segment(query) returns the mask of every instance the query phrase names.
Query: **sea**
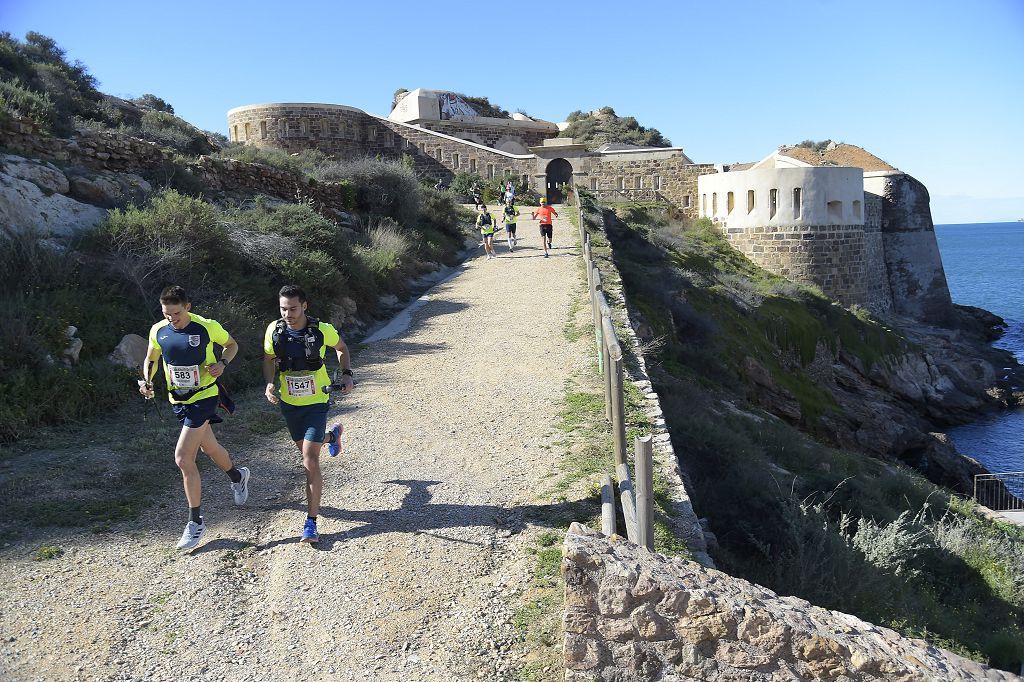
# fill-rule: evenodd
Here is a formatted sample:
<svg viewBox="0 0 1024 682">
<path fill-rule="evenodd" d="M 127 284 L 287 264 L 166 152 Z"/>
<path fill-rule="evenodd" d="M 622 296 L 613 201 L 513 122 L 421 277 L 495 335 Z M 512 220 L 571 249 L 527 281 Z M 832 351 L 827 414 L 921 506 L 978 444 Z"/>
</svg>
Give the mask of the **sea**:
<svg viewBox="0 0 1024 682">
<path fill-rule="evenodd" d="M 1002 317 L 1008 324 L 1007 333 L 993 345 L 1012 351 L 1020 363 L 1024 361 L 1024 222 L 1003 223 L 947 224 L 934 226 L 950 293 L 954 302 L 986 309 Z M 961 453 L 974 457 L 993 473 L 1024 472 L 1024 406 L 987 416 L 972 423 L 956 427 L 947 432 Z"/>
</svg>

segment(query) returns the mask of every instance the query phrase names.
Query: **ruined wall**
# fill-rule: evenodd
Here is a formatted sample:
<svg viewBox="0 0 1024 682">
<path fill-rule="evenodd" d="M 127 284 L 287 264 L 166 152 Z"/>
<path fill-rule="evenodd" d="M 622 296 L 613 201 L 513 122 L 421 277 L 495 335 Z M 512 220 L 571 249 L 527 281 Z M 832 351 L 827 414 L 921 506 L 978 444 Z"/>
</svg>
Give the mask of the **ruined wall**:
<svg viewBox="0 0 1024 682">
<path fill-rule="evenodd" d="M 930 211 L 930 199 L 926 186 L 910 176 L 897 172 L 867 174 L 865 178 L 865 193 L 872 195 L 881 206 L 880 231 L 884 248 L 885 264 L 895 312 L 925 321 L 941 322 L 951 313 L 952 304 L 936 239 Z"/>
<path fill-rule="evenodd" d="M 605 538 L 592 529 L 573 523 L 564 543 L 562 570 L 565 579 L 564 652 L 567 681 L 681 680 L 743 680 L 750 682 L 777 680 L 844 680 L 851 682 L 1022 680 L 1019 676 L 993 669 L 846 614 L 815 607 L 796 597 L 781 597 L 767 589 L 689 561 L 656 555 L 622 540 Z"/>
</svg>

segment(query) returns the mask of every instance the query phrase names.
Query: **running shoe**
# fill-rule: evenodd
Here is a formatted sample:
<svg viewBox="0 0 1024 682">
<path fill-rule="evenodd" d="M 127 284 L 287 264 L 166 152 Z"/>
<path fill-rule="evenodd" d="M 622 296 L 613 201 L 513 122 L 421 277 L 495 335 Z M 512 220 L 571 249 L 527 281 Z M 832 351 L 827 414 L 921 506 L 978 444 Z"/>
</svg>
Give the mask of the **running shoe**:
<svg viewBox="0 0 1024 682">
<path fill-rule="evenodd" d="M 206 531 L 207 527 L 204 521 L 197 522 L 189 521 L 185 528 L 181 538 L 176 547 L 180 550 L 186 550 L 191 549 L 198 545 Z"/>
<path fill-rule="evenodd" d="M 341 436 L 344 429 L 342 424 L 338 423 L 331 428 L 330 431 L 334 436 L 333 441 L 328 443 L 328 452 L 331 457 L 337 456 L 342 450 Z"/>
<path fill-rule="evenodd" d="M 317 543 L 319 539 L 315 520 L 307 518 L 302 533 L 301 542 L 313 543 Z"/>
<path fill-rule="evenodd" d="M 250 474 L 248 467 L 240 467 L 238 470 L 241 475 L 241 480 L 237 483 L 232 483 L 231 488 L 234 495 L 234 503 L 237 505 L 243 505 L 247 500 L 249 492 L 248 485 Z"/>
</svg>

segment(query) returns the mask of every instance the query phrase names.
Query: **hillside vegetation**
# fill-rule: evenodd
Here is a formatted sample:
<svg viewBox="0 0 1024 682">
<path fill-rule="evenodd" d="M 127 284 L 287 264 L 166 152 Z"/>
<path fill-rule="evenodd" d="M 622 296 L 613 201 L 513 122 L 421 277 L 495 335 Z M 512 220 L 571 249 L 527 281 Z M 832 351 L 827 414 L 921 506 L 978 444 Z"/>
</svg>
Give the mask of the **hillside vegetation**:
<svg viewBox="0 0 1024 682">
<path fill-rule="evenodd" d="M 612 108 L 606 106 L 595 111 L 586 113 L 578 110 L 570 113 L 567 119 L 569 126 L 560 133 L 559 137 L 570 137 L 578 142 L 586 144 L 592 149 L 608 143 L 621 143 L 639 146 L 662 147 L 671 147 L 671 143 L 658 129 L 641 126 L 633 116 L 619 117 Z"/>
<path fill-rule="evenodd" d="M 661 396 L 675 447 L 684 456 L 698 514 L 709 518 L 719 546 L 711 552 L 727 572 L 825 607 L 847 612 L 994 665 L 1014 669 L 1024 657 L 1024 535 L 1019 528 L 986 520 L 967 502 L 934 485 L 900 463 L 828 446 L 751 404 L 751 387 L 738 370 L 744 358 L 752 356 L 798 399 L 804 419 L 800 427 L 812 433 L 816 417 L 840 409 L 832 395 L 816 383 L 804 358 L 815 355 L 815 348 L 842 347 L 866 363 L 884 363 L 904 352 L 908 343 L 897 333 L 831 303 L 815 290 L 790 283 L 759 268 L 735 251 L 708 221 L 671 220 L 661 209 L 633 207 L 605 214 L 627 297 L 642 315 L 652 376 Z M 593 232 L 597 253 L 609 254 L 598 230 Z"/>
</svg>

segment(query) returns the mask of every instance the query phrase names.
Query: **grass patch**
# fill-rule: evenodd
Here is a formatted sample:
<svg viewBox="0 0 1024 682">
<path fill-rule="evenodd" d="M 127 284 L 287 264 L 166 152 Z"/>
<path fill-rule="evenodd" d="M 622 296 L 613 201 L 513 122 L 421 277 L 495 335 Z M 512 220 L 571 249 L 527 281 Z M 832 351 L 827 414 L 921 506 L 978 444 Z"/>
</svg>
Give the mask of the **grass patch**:
<svg viewBox="0 0 1024 682">
<path fill-rule="evenodd" d="M 36 561 L 45 561 L 57 559 L 64 555 L 64 550 L 58 546 L 42 545 L 33 554 L 33 559 Z"/>
</svg>

